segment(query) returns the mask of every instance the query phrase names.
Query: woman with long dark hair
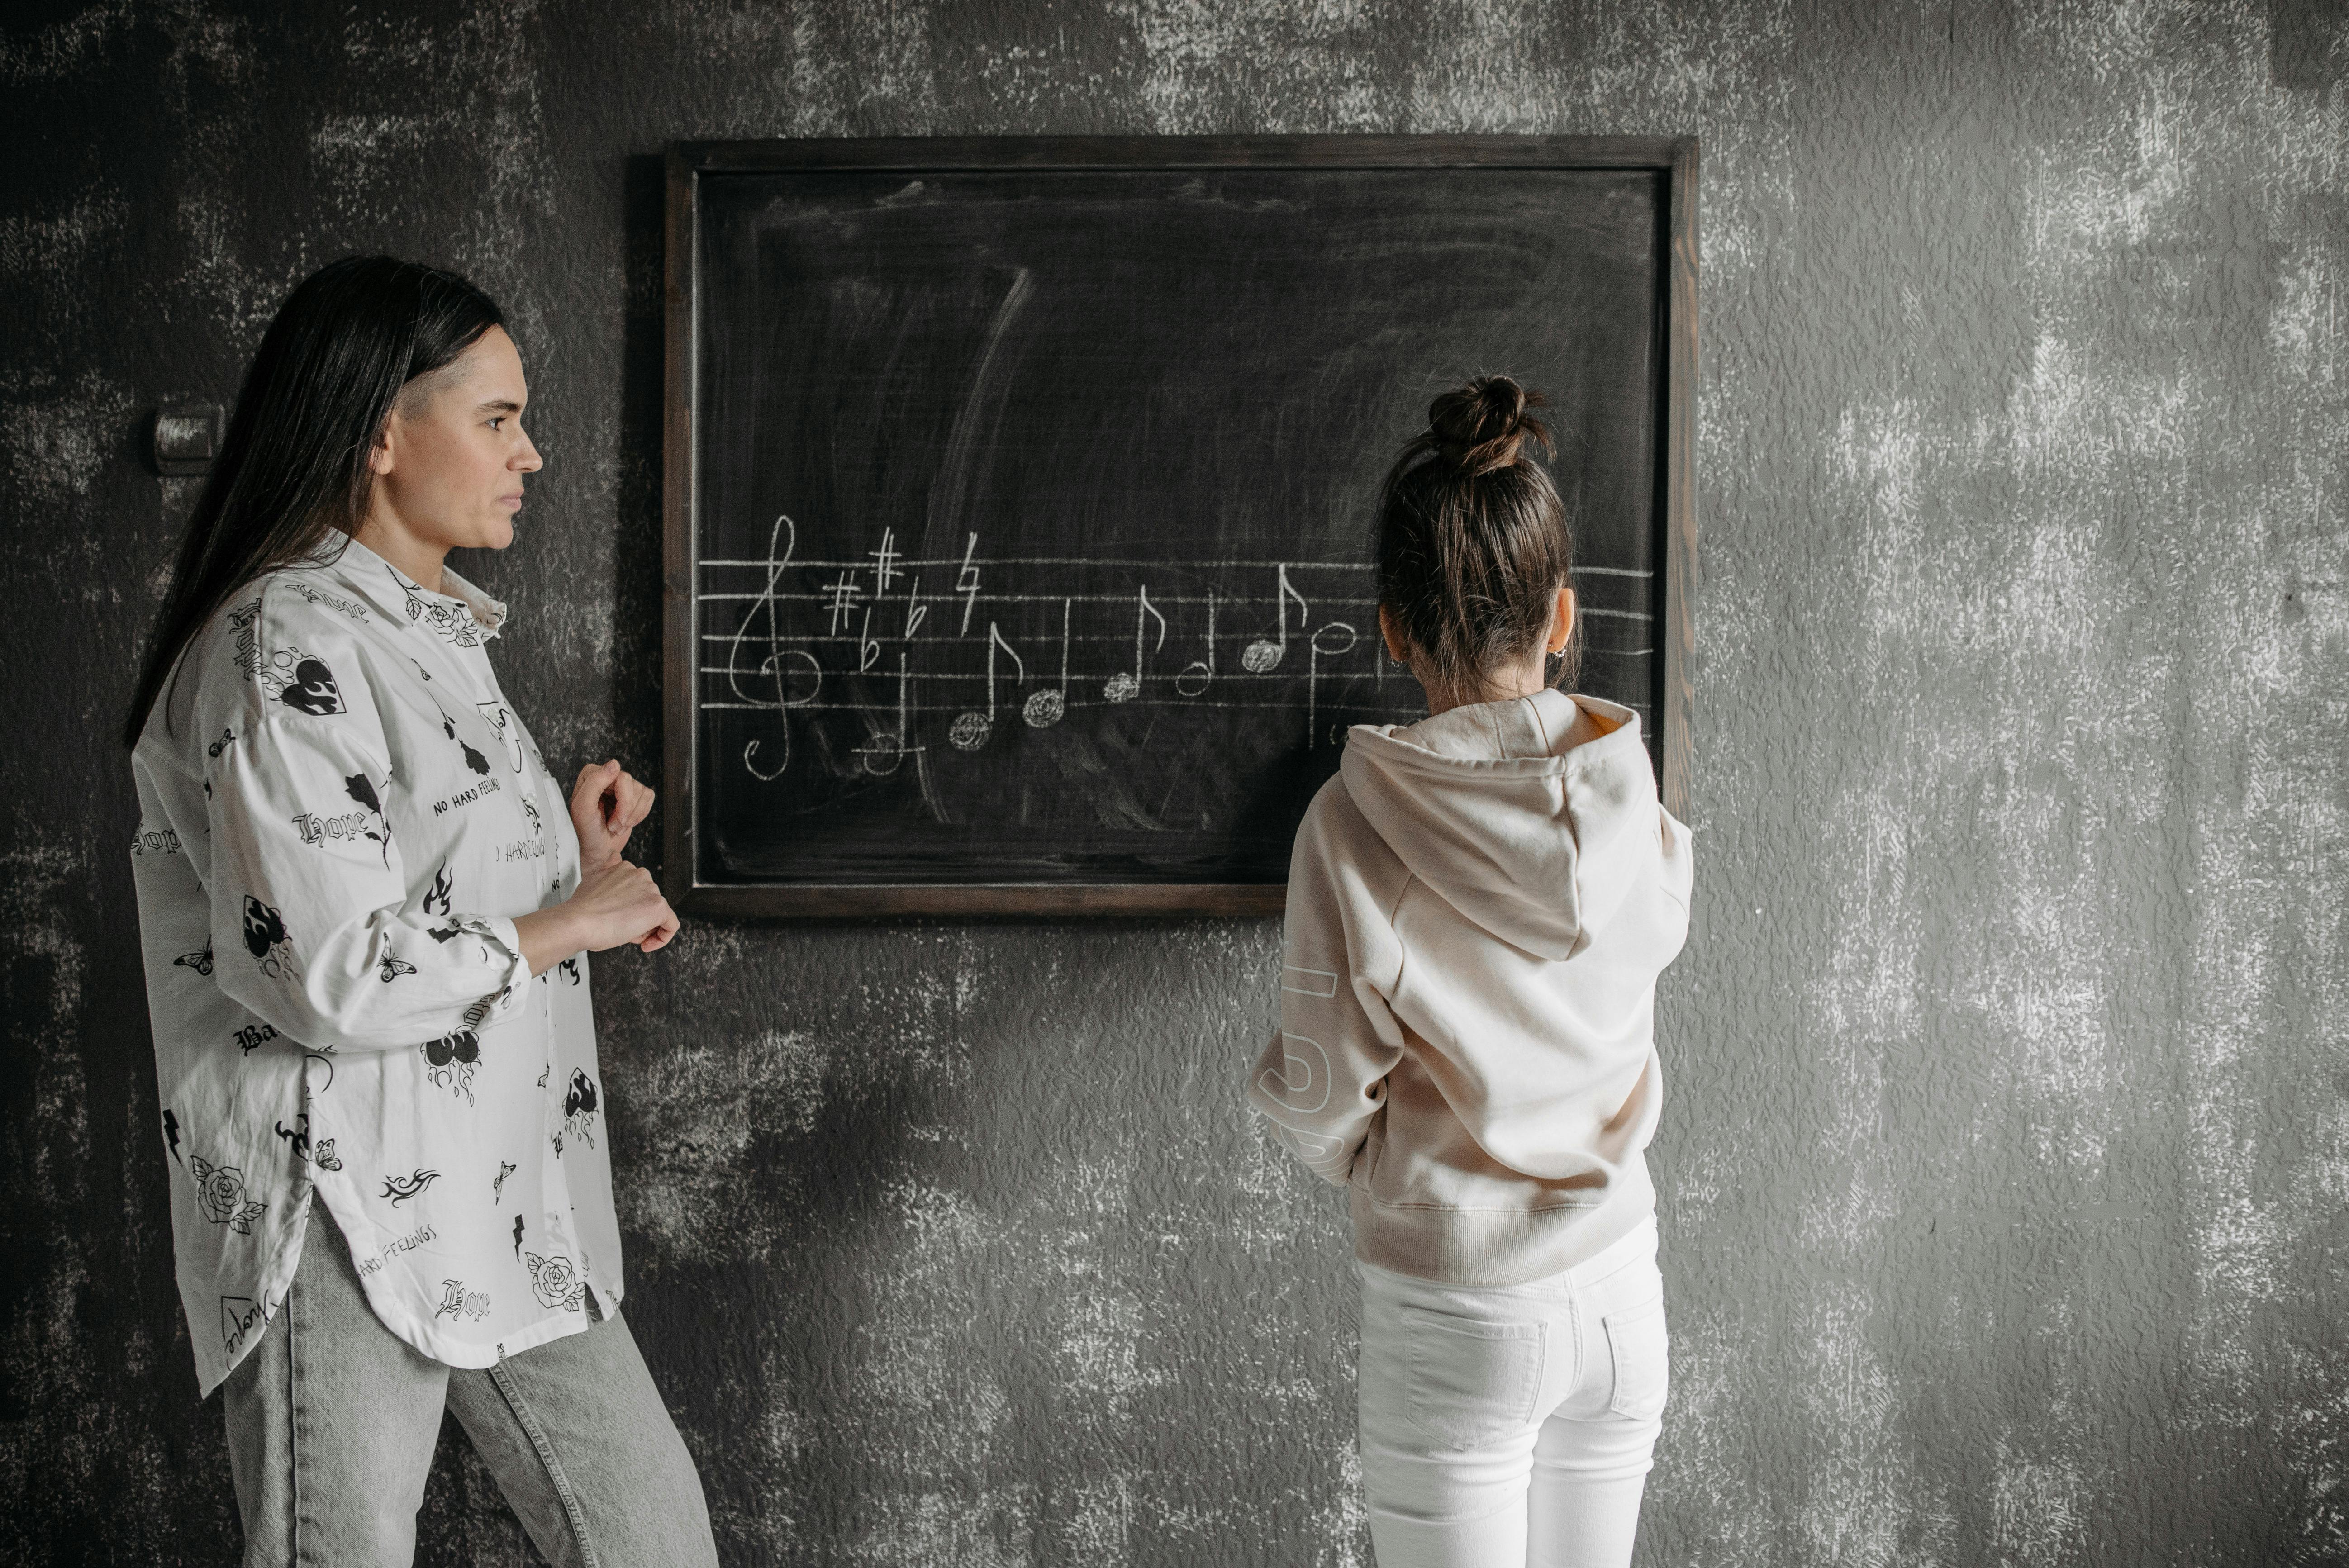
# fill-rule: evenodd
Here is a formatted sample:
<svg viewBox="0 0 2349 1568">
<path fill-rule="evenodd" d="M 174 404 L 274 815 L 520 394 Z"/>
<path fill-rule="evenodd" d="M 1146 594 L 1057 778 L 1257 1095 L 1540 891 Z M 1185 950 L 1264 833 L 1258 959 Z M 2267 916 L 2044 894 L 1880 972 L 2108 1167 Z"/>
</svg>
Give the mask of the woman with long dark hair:
<svg viewBox="0 0 2349 1568">
<path fill-rule="evenodd" d="M 567 799 L 501 690 L 485 652 L 507 612 L 442 564 L 450 548 L 505 548 L 538 454 L 522 427 L 528 389 L 497 305 L 460 277 L 380 256 L 333 263 L 296 287 L 264 335 L 188 529 L 126 723 L 142 814 L 133 850 L 180 1284 L 203 1394 L 221 1386 L 248 1563 L 406 1564 L 443 1409 L 454 1410 L 542 1553 L 554 1564 L 714 1563 L 699 1480 L 618 1311 L 623 1285 L 585 954 L 626 944 L 657 952 L 678 925 L 647 873 L 621 856 L 652 795 L 613 761 L 584 769 Z"/>
</svg>

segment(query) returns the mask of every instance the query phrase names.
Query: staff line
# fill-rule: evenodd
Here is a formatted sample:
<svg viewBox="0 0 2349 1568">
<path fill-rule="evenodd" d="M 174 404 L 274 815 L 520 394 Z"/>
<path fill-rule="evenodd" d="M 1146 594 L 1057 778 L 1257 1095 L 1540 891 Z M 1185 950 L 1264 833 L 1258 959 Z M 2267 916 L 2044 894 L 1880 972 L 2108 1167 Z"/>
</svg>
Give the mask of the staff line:
<svg viewBox="0 0 2349 1568">
<path fill-rule="evenodd" d="M 967 562 L 962 557 L 911 558 L 891 555 L 887 563 L 893 574 L 908 567 L 1092 566 L 1170 571 L 1238 570 L 1274 570 L 1285 565 L 1291 570 L 1375 571 L 1375 562 L 1285 562 L 1268 560 L 1164 561 L 1117 558 L 1045 557 L 973 558 Z M 863 572 L 875 570 L 875 560 L 870 556 L 857 560 L 705 558 L 697 563 L 703 568 L 757 568 L 781 567 L 813 571 L 843 570 Z M 1575 575 L 1600 575 L 1647 578 L 1655 574 L 1648 570 L 1578 565 L 1570 569 Z"/>
</svg>

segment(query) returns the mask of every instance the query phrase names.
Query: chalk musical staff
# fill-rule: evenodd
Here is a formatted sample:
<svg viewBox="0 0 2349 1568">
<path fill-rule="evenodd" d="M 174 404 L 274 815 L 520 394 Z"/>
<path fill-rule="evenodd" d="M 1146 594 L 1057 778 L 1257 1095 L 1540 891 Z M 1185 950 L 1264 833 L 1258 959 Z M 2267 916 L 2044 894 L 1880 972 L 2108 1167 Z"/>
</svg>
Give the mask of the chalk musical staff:
<svg viewBox="0 0 2349 1568">
<path fill-rule="evenodd" d="M 1376 625 L 1375 571 L 1371 562 L 988 555 L 980 533 L 967 531 L 962 549 L 934 556 L 905 552 L 892 527 L 819 560 L 801 555 L 803 529 L 788 515 L 775 517 L 763 555 L 700 561 L 696 596 L 705 652 L 702 712 L 739 715 L 727 750 L 753 780 L 771 784 L 809 765 L 840 777 L 890 778 L 913 758 L 924 798 L 952 803 L 938 769 L 980 766 L 987 756 L 1008 757 L 1081 718 L 1085 727 L 1128 723 L 1120 748 L 1192 742 L 1145 738 L 1154 724 L 1233 723 L 1307 751 L 1342 744 L 1348 724 L 1408 720 L 1419 709 L 1416 682 L 1392 680 Z M 1651 653 L 1648 573 L 1619 567 L 1577 568 L 1588 656 L 1616 690 L 1642 690 Z M 1026 657 L 1058 640 L 1058 671 L 1041 661 L 1031 681 Z M 944 580 L 961 610 L 939 621 L 935 584 Z"/>
</svg>

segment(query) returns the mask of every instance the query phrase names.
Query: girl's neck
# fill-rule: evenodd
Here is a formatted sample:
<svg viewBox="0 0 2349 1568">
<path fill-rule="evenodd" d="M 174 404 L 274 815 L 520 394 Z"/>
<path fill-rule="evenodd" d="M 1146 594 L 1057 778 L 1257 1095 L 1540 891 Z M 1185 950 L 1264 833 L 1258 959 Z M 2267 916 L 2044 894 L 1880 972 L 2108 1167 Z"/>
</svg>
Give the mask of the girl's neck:
<svg viewBox="0 0 2349 1568">
<path fill-rule="evenodd" d="M 371 508 L 366 519 L 352 532 L 353 538 L 423 588 L 435 593 L 443 592 L 443 571 L 448 547 L 422 540 L 397 518 L 388 516 L 378 508 Z"/>
</svg>

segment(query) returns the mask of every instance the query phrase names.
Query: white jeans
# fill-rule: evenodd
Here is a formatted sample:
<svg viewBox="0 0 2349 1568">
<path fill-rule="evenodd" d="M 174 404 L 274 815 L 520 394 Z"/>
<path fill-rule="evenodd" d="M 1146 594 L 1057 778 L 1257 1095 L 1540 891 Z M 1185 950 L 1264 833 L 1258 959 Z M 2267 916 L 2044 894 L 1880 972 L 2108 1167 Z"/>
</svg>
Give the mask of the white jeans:
<svg viewBox="0 0 2349 1568">
<path fill-rule="evenodd" d="M 1506 1287 L 1450 1287 L 1358 1263 L 1362 1286 L 1359 1381 L 1361 1451 L 1371 1529 L 1379 1568 L 1619 1568 L 1630 1563 L 1643 1487 L 1667 1395 L 1667 1337 L 1653 1219 L 1575 1269 L 1542 1281 Z"/>
</svg>

